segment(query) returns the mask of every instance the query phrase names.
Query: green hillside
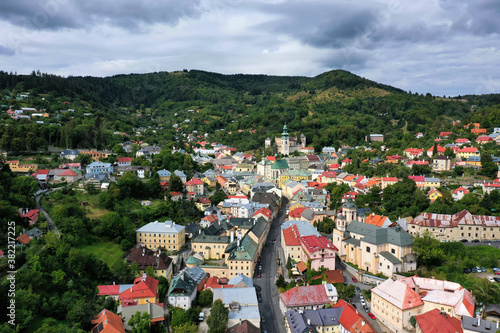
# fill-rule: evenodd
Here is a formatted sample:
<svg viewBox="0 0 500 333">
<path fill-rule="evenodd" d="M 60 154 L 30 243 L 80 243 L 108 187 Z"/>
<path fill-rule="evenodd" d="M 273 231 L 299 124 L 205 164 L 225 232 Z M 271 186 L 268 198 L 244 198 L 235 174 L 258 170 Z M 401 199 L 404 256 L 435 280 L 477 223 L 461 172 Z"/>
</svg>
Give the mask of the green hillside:
<svg viewBox="0 0 500 333">
<path fill-rule="evenodd" d="M 326 145 L 333 146 L 362 144 L 366 135 L 380 133 L 385 135 L 387 144 L 398 146 L 402 141 L 409 145 L 419 131 L 430 135 L 417 143 L 429 145 L 438 132 L 452 130 L 452 120 L 470 121 L 479 107 L 491 107 L 499 102 L 498 95 L 467 96 L 468 102 L 461 101 L 457 98 L 440 98 L 408 93 L 396 88 L 365 79 L 343 70 L 330 71 L 312 78 L 292 76 L 246 75 L 240 74 L 226 75 L 196 70 L 185 71 L 119 75 L 104 78 L 90 77 L 63 77 L 32 72 L 31 76 L 0 72 L 1 105 L 26 106 L 46 109 L 51 115 L 52 125 L 23 123 L 15 128 L 0 126 L 0 147 L 9 150 L 22 147 L 44 147 L 52 145 L 70 148 L 111 147 L 118 141 L 110 134 L 115 131 L 130 133 L 132 128 L 152 126 L 161 129 L 143 138 L 151 143 L 173 144 L 175 134 L 208 133 L 211 140 L 233 145 L 243 150 L 262 149 L 264 138 L 276 136 L 286 122 L 292 134 L 305 133 L 309 144 L 318 149 Z M 76 110 L 73 115 L 62 114 L 56 120 L 52 120 L 54 112 L 70 108 Z M 15 97 L 22 92 L 31 92 L 28 100 L 16 101 Z M 493 126 L 499 114 L 493 111 L 486 123 Z M 12 121 L 3 114 L 4 125 Z M 30 131 L 34 142 L 26 142 Z M 15 148 L 11 147 L 15 138 L 19 138 Z"/>
</svg>

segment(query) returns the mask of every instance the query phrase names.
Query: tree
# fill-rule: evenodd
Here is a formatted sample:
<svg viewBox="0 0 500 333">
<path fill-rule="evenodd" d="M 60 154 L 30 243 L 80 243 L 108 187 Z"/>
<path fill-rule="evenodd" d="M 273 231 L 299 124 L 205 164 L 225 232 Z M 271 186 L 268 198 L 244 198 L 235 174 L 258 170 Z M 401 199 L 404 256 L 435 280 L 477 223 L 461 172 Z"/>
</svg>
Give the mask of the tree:
<svg viewBox="0 0 500 333">
<path fill-rule="evenodd" d="M 282 274 L 280 274 L 276 282 L 276 286 L 279 288 L 283 288 L 287 285 L 286 284 L 285 280 Z"/>
<path fill-rule="evenodd" d="M 491 156 L 487 151 L 483 151 L 483 152 L 480 159 L 481 163 L 481 169 L 478 173 L 485 176 L 494 178 L 496 176 L 497 170 L 498 169 Z"/>
<path fill-rule="evenodd" d="M 177 326 L 173 327 L 173 333 L 196 333 L 198 332 L 198 328 L 196 324 L 192 322 L 187 322 L 179 326 Z"/>
<path fill-rule="evenodd" d="M 224 333 L 227 327 L 229 310 L 228 310 L 220 299 L 214 301 L 211 309 L 210 314 L 207 320 L 207 323 L 209 327 L 209 333 Z"/>
<path fill-rule="evenodd" d="M 128 325 L 132 327 L 131 333 L 149 333 L 150 331 L 150 322 L 151 318 L 149 313 L 145 312 L 140 313 L 142 312 L 137 311 L 134 315 L 132 315 L 128 322 Z"/>
<path fill-rule="evenodd" d="M 198 303 L 201 307 L 209 307 L 213 302 L 213 292 L 209 289 L 205 289 L 207 290 L 204 290 L 199 294 Z"/>
<path fill-rule="evenodd" d="M 182 192 L 184 188 L 184 185 L 180 177 L 174 174 L 172 174 L 170 178 L 169 190 L 172 192 Z"/>
<path fill-rule="evenodd" d="M 445 255 L 442 249 L 441 249 L 439 240 L 435 239 L 429 231 L 425 231 L 422 236 L 418 235 L 415 239 L 413 248 L 417 255 L 419 265 L 423 265 L 427 268 L 435 266 L 439 266 L 445 259 Z"/>
</svg>

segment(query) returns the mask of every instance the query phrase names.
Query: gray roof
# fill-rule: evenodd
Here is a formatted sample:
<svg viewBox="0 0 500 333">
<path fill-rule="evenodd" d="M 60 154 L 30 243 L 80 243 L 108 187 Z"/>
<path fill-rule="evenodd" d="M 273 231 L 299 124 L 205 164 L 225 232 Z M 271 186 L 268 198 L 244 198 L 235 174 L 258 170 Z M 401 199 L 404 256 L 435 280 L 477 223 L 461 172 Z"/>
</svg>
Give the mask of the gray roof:
<svg viewBox="0 0 500 333">
<path fill-rule="evenodd" d="M 338 308 L 329 308 L 313 310 L 304 310 L 303 315 L 307 321 L 309 318 L 311 325 L 316 326 L 328 326 L 339 325 L 339 319 L 343 311 L 343 306 Z"/>
<path fill-rule="evenodd" d="M 257 297 L 256 295 L 256 291 L 254 287 L 250 287 L 246 288 L 238 288 L 236 293 L 232 288 L 218 288 L 213 291 L 214 295 L 213 300 L 221 299 L 223 303 L 227 306 L 233 302 L 238 302 L 242 307 L 246 305 L 258 305 Z"/>
<path fill-rule="evenodd" d="M 348 198 L 346 202 L 343 204 L 342 205 L 343 208 L 353 209 L 357 209 L 357 207 L 355 203 L 349 198 Z"/>
<path fill-rule="evenodd" d="M 38 237 L 39 237 L 44 234 L 43 233 L 39 228 L 36 227 L 26 232 L 27 235 L 31 237 L 29 238 Z"/>
<path fill-rule="evenodd" d="M 317 333 L 317 331 L 314 326 L 310 325 L 307 325 L 307 322 L 303 315 L 298 312 L 297 310 L 293 309 L 291 310 L 290 310 L 285 313 L 285 317 L 288 322 L 288 325 L 292 333 L 309 333 L 309 332 L 313 333 Z"/>
<path fill-rule="evenodd" d="M 238 275 L 232 278 L 228 281 L 228 285 L 237 285 L 237 284 L 242 282 L 248 286 L 249 287 L 253 287 L 253 280 L 249 277 L 243 274 L 238 274 Z"/>
<path fill-rule="evenodd" d="M 261 218 L 258 218 L 256 223 L 255 224 L 249 231 L 256 235 L 259 240 L 265 231 L 268 225 L 268 223 L 264 218 L 260 217 Z"/>
<path fill-rule="evenodd" d="M 301 236 L 307 236 L 311 235 L 320 236 L 320 235 L 316 228 L 307 221 L 301 220 L 287 220 L 281 225 L 281 229 L 286 229 L 290 227 L 291 226 L 296 225 Z"/>
<path fill-rule="evenodd" d="M 491 332 L 496 331 L 496 324 L 490 321 L 489 321 L 482 319 L 474 318 L 466 316 L 462 316 L 462 328 L 470 332 Z"/>
<path fill-rule="evenodd" d="M 128 321 L 137 311 L 142 312 L 146 312 L 151 315 L 151 319 L 160 318 L 164 318 L 165 313 L 165 309 L 161 306 L 157 304 L 153 303 L 149 303 L 147 304 L 135 305 L 123 307 L 119 305 L 119 309 L 117 312 L 122 312 L 122 317 L 124 320 L 126 326 Z"/>
<path fill-rule="evenodd" d="M 171 176 L 171 172 L 167 170 L 160 170 L 157 172 L 160 177 L 167 177 Z"/>
<path fill-rule="evenodd" d="M 400 260 L 392 254 L 390 252 L 386 251 L 382 251 L 381 253 L 380 251 L 380 256 L 384 257 L 386 259 L 393 264 L 400 264 L 401 262 L 401 260 Z"/>
<path fill-rule="evenodd" d="M 192 240 L 192 242 L 199 243 L 219 243 L 228 244 L 230 239 L 229 236 L 208 235 L 202 232 L 202 233 L 195 236 Z"/>
<path fill-rule="evenodd" d="M 312 220 L 314 218 L 314 214 L 315 215 L 313 210 L 309 208 L 306 208 L 302 213 L 301 215 L 308 220 Z"/>
<path fill-rule="evenodd" d="M 179 233 L 180 232 L 185 229 L 185 227 L 177 224 L 175 222 L 169 221 L 162 222 L 154 221 L 155 222 L 151 222 L 144 226 L 138 229 L 136 232 L 162 233 L 175 234 Z"/>
<path fill-rule="evenodd" d="M 363 223 L 356 221 L 351 221 L 347 227 L 347 231 L 351 233 L 359 234 L 364 236 L 362 239 L 363 241 L 371 244 L 378 245 L 388 243 L 398 246 L 411 246 L 413 243 L 413 238 L 409 233 L 405 231 L 399 226 L 392 228 L 383 228 L 373 225 Z"/>
<path fill-rule="evenodd" d="M 196 290 L 197 284 L 193 278 L 185 271 L 182 271 L 172 279 L 170 285 L 168 293 L 169 296 L 179 296 L 190 295 Z"/>
</svg>

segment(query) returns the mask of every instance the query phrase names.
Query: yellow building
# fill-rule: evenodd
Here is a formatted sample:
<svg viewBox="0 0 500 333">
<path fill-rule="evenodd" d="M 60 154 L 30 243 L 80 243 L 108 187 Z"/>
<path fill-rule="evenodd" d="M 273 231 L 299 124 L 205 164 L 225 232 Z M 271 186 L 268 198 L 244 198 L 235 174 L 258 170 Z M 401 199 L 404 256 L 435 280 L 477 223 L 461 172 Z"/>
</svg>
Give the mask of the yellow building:
<svg viewBox="0 0 500 333">
<path fill-rule="evenodd" d="M 20 164 L 20 160 L 14 160 L 12 161 L 7 161 L 6 164 L 8 164 L 11 171 L 14 172 L 26 173 L 31 172 L 37 172 L 38 168 L 38 164 Z"/>
<path fill-rule="evenodd" d="M 280 174 L 279 177 L 279 187 L 282 188 L 284 183 L 289 180 L 293 180 L 299 182 L 302 180 L 311 180 L 312 175 L 308 172 L 303 170 L 295 170 L 291 169 L 293 170 L 287 170 Z"/>
<path fill-rule="evenodd" d="M 144 246 L 150 249 L 163 249 L 169 251 L 178 251 L 185 243 L 185 227 L 177 224 L 171 221 L 162 222 L 154 221 L 136 230 L 136 243 L 141 246 Z"/>
<path fill-rule="evenodd" d="M 473 215 L 466 210 L 460 212 L 452 215 L 444 214 L 422 213 L 419 215 L 408 224 L 408 231 L 412 236 L 421 235 L 428 232 L 441 241 L 479 240 L 482 241 L 498 239 L 500 236 L 500 217 L 494 216 Z"/>
</svg>

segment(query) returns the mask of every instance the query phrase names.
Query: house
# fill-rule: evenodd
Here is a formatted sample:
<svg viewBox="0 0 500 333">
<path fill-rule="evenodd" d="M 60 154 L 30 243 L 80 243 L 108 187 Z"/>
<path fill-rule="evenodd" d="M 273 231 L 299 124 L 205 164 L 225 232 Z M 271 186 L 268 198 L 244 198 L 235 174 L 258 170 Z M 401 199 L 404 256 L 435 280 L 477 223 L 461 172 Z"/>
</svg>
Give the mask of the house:
<svg viewBox="0 0 500 333">
<path fill-rule="evenodd" d="M 311 180 L 311 175 L 312 174 L 307 171 L 303 170 L 295 170 L 291 169 L 284 172 L 279 175 L 279 179 L 278 183 L 280 188 L 282 188 L 284 183 L 289 180 L 293 180 L 299 182 L 302 180 Z M 317 155 L 312 155 L 315 156 Z"/>
<path fill-rule="evenodd" d="M 434 156 L 432 155 L 444 155 L 446 148 L 440 145 L 437 145 L 436 150 L 438 151 L 434 151 L 434 146 L 428 149 L 427 152 L 427 156 L 431 158 Z"/>
<path fill-rule="evenodd" d="M 38 168 L 38 164 L 21 164 L 19 160 L 13 160 L 9 161 L 6 161 L 6 163 L 9 167 L 12 172 L 26 173 L 33 172 L 37 172 Z"/>
<path fill-rule="evenodd" d="M 146 146 L 137 151 L 136 153 L 136 157 L 145 156 L 145 157 L 149 157 L 153 155 L 158 154 L 161 152 L 161 148 L 158 146 Z"/>
<path fill-rule="evenodd" d="M 245 319 L 235 325 L 231 327 L 228 327 L 227 332 L 230 333 L 259 333 L 261 332 L 259 328 L 251 322 L 250 321 Z"/>
<path fill-rule="evenodd" d="M 127 256 L 126 260 L 129 265 L 136 263 L 141 274 L 145 273 L 145 272 L 148 267 L 152 267 L 156 276 L 162 276 L 170 280 L 173 274 L 172 263 L 172 259 L 164 252 L 162 255 L 161 250 L 155 252 L 145 247 L 140 247 L 138 248 L 132 248 L 129 255 Z"/>
<path fill-rule="evenodd" d="M 170 200 L 173 201 L 178 201 L 182 199 L 183 197 L 182 193 L 180 192 L 171 192 L 169 194 L 170 196 Z"/>
<path fill-rule="evenodd" d="M 372 225 L 379 226 L 377 227 L 387 228 L 392 225 L 391 221 L 388 217 L 379 215 L 372 213 L 365 218 L 364 223 L 366 223 Z"/>
<path fill-rule="evenodd" d="M 432 188 L 427 194 L 427 196 L 431 202 L 433 202 L 439 198 L 444 196 L 443 195 L 440 191 L 435 188 Z"/>
<path fill-rule="evenodd" d="M 26 245 L 31 241 L 31 237 L 30 237 L 25 233 L 20 235 L 15 239 L 17 240 L 19 245 Z"/>
<path fill-rule="evenodd" d="M 386 163 L 388 163 L 397 164 L 401 162 L 404 158 L 398 155 L 393 155 L 389 156 L 386 156 Z"/>
<path fill-rule="evenodd" d="M 289 220 L 282 224 L 281 229 L 281 245 L 283 249 L 284 253 L 284 258 L 290 258 L 295 261 L 300 261 L 302 256 L 302 246 L 300 240 L 301 236 L 310 236 L 308 235 L 320 236 L 317 230 L 310 223 L 303 221 L 291 221 Z"/>
<path fill-rule="evenodd" d="M 415 316 L 416 324 L 416 332 L 421 333 L 463 333 L 462 324 L 460 320 L 440 311 L 440 310 L 436 308 L 432 310 Z"/>
<path fill-rule="evenodd" d="M 157 171 L 159 178 L 160 181 L 170 181 L 171 173 L 170 171 L 164 169 L 162 170 Z"/>
<path fill-rule="evenodd" d="M 168 296 L 168 303 L 174 307 L 179 307 L 186 310 L 190 308 L 193 301 L 196 297 L 197 293 L 197 282 L 184 270 L 174 277 L 170 283 L 169 289 L 167 294 Z"/>
<path fill-rule="evenodd" d="M 439 155 L 433 159 L 433 166 L 432 164 L 433 171 L 439 172 L 442 171 L 450 171 L 451 169 L 451 158 L 447 156 L 441 155 Z"/>
<path fill-rule="evenodd" d="M 111 163 L 105 163 L 98 161 L 97 162 L 93 162 L 86 167 L 86 172 L 87 176 L 95 174 L 99 174 L 103 173 L 106 174 L 110 174 L 114 171 L 113 167 Z"/>
<path fill-rule="evenodd" d="M 118 156 L 117 161 L 118 166 L 131 166 L 132 158 L 130 157 L 119 157 Z"/>
<path fill-rule="evenodd" d="M 147 247 L 149 249 L 162 249 L 170 251 L 178 251 L 185 245 L 185 227 L 177 224 L 175 222 L 169 221 L 162 222 L 154 221 L 156 222 L 151 222 L 144 226 L 136 230 L 136 245 Z"/>
<path fill-rule="evenodd" d="M 404 155 L 408 158 L 410 159 L 419 158 L 424 155 L 424 149 L 416 148 L 409 148 L 405 150 L 404 151 Z"/>
<path fill-rule="evenodd" d="M 315 270 L 319 270 L 322 268 L 335 269 L 335 255 L 338 250 L 331 242 L 327 237 L 321 236 L 309 235 L 311 236 L 302 236 L 300 239 L 302 251 L 301 252 L 301 259 L 303 262 L 307 262 L 311 259 L 311 268 Z"/>
<path fill-rule="evenodd" d="M 472 333 L 481 332 L 481 333 L 497 331 L 499 330 L 500 323 L 497 321 L 491 321 L 480 318 L 474 317 L 462 316 L 461 321 L 461 325 L 464 333 Z M 489 312 L 488 311 L 488 306 L 485 307 L 485 313 Z"/>
<path fill-rule="evenodd" d="M 136 314 L 136 312 L 147 312 L 150 316 L 150 325 L 157 325 L 163 323 L 165 319 L 165 309 L 163 303 L 147 303 L 149 304 L 133 305 L 126 306 L 120 305 L 118 307 L 117 312 L 120 313 L 124 321 L 124 326 L 127 331 L 130 331 L 132 328 L 128 323 L 132 316 Z"/>
<path fill-rule="evenodd" d="M 220 299 L 229 310 L 228 319 L 228 327 L 232 327 L 241 323 L 246 320 L 259 329 L 261 320 L 255 287 L 249 287 L 247 288 L 238 288 L 236 293 L 234 288 L 222 288 L 214 289 L 213 301 Z"/>
<path fill-rule="evenodd" d="M 396 184 L 398 182 L 398 178 L 396 177 L 382 177 L 382 180 L 381 189 L 385 189 L 387 186 Z"/>
<path fill-rule="evenodd" d="M 203 217 L 200 223 L 200 225 L 202 228 L 206 228 L 210 226 L 213 223 L 217 222 L 219 219 L 216 215 L 210 214 L 212 215 L 208 215 L 204 217 Z"/>
<path fill-rule="evenodd" d="M 475 147 L 465 147 L 460 149 L 459 149 L 456 154 L 456 157 L 461 159 L 462 160 L 467 160 L 469 157 L 474 156 L 480 156 L 480 154 L 479 150 Z"/>
<path fill-rule="evenodd" d="M 470 193 L 468 190 L 461 186 L 456 189 L 452 191 L 452 196 L 454 200 L 461 200 L 465 195 Z"/>
<path fill-rule="evenodd" d="M 103 158 L 107 158 L 109 157 L 109 153 L 107 152 L 102 152 L 95 150 L 91 150 L 87 151 L 80 151 L 81 154 L 85 155 L 89 155 L 93 161 L 98 161 Z"/>
<path fill-rule="evenodd" d="M 331 305 L 336 303 L 338 299 L 337 289 L 331 284 L 322 283 L 321 285 L 297 286 L 279 295 L 279 307 L 283 314 L 292 309 L 299 310 L 306 310 L 319 309 L 323 308 L 327 305 Z"/>
<path fill-rule="evenodd" d="M 408 227 L 408 231 L 412 236 L 421 235 L 427 230 L 436 238 L 441 241 L 480 240 L 491 240 L 498 239 L 500 232 L 500 216 L 473 215 L 466 210 L 462 211 L 452 215 L 445 214 L 421 213 L 410 222 Z"/>
<path fill-rule="evenodd" d="M 202 197 L 197 199 L 195 204 L 197 208 L 201 211 L 206 211 L 204 210 L 211 206 L 211 200 L 207 197 Z"/>
<path fill-rule="evenodd" d="M 439 136 L 442 138 L 447 138 L 453 133 L 451 132 L 440 132 Z"/>
<path fill-rule="evenodd" d="M 383 142 L 384 140 L 384 135 L 380 134 L 370 134 L 369 137 L 370 141 L 372 141 Z"/>
<path fill-rule="evenodd" d="M 37 209 L 24 209 L 22 210 L 21 211 L 20 216 L 25 219 L 29 220 L 30 225 L 34 225 L 38 220 L 39 214 L 39 210 Z"/>
<path fill-rule="evenodd" d="M 119 285 L 101 285 L 97 286 L 98 290 L 98 296 L 110 297 L 122 304 L 137 304 L 158 303 L 158 280 L 144 274 L 140 277 L 135 279 L 133 284 Z"/>
<path fill-rule="evenodd" d="M 95 326 L 93 326 L 92 333 L 125 333 L 124 325 L 121 317 L 115 314 L 108 310 L 104 309 L 97 315 L 92 319 L 91 324 Z"/>
<path fill-rule="evenodd" d="M 54 180 L 57 181 L 65 181 L 69 184 L 71 184 L 77 181 L 83 177 L 78 173 L 72 169 L 67 169 L 54 176 Z"/>
<path fill-rule="evenodd" d="M 174 174 L 180 178 L 183 184 L 185 184 L 187 180 L 187 177 L 182 171 L 176 170 L 175 169 Z"/>
<path fill-rule="evenodd" d="M 203 195 L 204 193 L 204 182 L 194 177 L 195 178 L 193 178 L 185 183 L 186 191 L 195 193 L 197 195 Z"/>
</svg>

